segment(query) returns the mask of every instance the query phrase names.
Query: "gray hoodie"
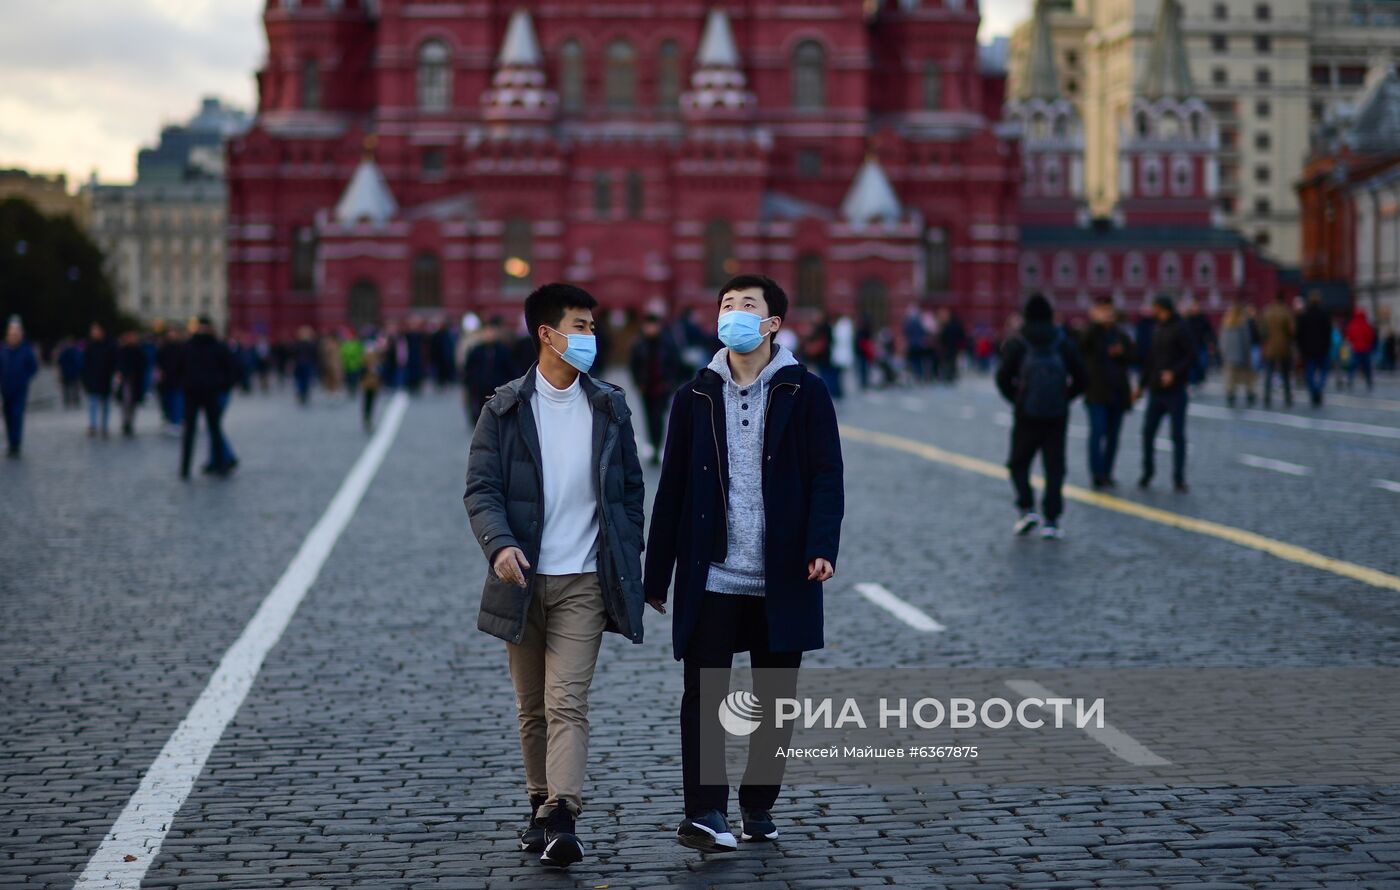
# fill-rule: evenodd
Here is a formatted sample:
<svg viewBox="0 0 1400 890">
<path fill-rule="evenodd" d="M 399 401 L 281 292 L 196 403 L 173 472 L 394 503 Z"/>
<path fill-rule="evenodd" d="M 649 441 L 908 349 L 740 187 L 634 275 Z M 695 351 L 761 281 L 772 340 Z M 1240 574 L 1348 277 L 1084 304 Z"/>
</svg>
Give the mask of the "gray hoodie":
<svg viewBox="0 0 1400 890">
<path fill-rule="evenodd" d="M 735 383 L 728 362 L 728 348 L 720 349 L 707 367 L 722 378 L 729 471 L 727 515 L 728 548 L 724 563 L 711 563 L 706 590 L 721 593 L 763 596 L 765 591 L 765 520 L 762 487 L 762 460 L 769 382 L 780 369 L 798 363 L 791 351 L 775 344 L 773 357 L 753 382 L 742 387 Z"/>
</svg>

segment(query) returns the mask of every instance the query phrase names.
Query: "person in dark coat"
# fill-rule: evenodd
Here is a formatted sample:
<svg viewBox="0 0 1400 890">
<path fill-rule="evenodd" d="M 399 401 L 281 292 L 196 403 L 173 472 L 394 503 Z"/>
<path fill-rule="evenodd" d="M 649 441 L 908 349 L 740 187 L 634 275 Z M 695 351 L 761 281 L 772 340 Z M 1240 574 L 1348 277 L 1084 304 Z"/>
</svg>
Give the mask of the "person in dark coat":
<svg viewBox="0 0 1400 890">
<path fill-rule="evenodd" d="M 659 464 L 662 450 L 665 413 L 676 387 L 683 380 L 681 354 L 669 331 L 663 328 L 660 316 L 651 313 L 643 319 L 640 335 L 632 346 L 629 363 L 631 374 L 643 405 L 649 441 L 652 447 L 652 464 Z"/>
<path fill-rule="evenodd" d="M 121 335 L 117 356 L 118 389 L 122 414 L 122 434 L 127 437 L 133 436 L 136 411 L 145 398 L 146 384 L 149 367 L 146 351 L 139 335 L 132 330 Z"/>
<path fill-rule="evenodd" d="M 21 452 L 23 424 L 29 388 L 32 380 L 39 370 L 38 360 L 32 345 L 25 339 L 21 321 L 17 316 L 11 318 L 7 325 L 4 341 L 0 345 L 0 405 L 3 409 L 7 438 L 7 457 L 18 458 Z"/>
<path fill-rule="evenodd" d="M 843 464 L 834 404 L 823 382 L 772 340 L 787 316 L 788 297 L 776 283 L 760 275 L 741 275 L 719 290 L 719 335 L 725 346 L 674 396 L 646 553 L 645 587 L 648 604 L 663 612 L 674 581 L 672 635 L 674 657 L 685 662 L 681 723 L 685 816 L 676 833 L 680 844 L 715 853 L 737 848 L 727 818 L 729 787 L 716 781 L 725 771 L 716 701 L 701 705 L 701 670 L 729 671 L 735 652 L 750 651 L 756 692 L 765 701 L 793 693 L 803 652 L 824 646 L 822 584 L 834 576 L 844 509 Z M 791 736 L 791 723 L 784 730 L 765 722 L 749 739 L 749 776 L 738 792 L 745 838 L 769 840 L 778 834 L 770 812 L 779 795 L 782 761 L 771 754 Z"/>
<path fill-rule="evenodd" d="M 644 485 L 629 411 L 623 391 L 589 375 L 597 350 L 593 334 L 595 299 L 584 290 L 567 284 L 548 284 L 534 291 L 525 301 L 525 314 L 538 359 L 525 375 L 500 387 L 482 411 L 472 438 L 464 500 L 474 536 L 490 566 L 481 599 L 478 629 L 504 640 L 516 699 L 531 818 L 521 837 L 522 849 L 541 852 L 541 863 L 563 868 L 584 857 L 576 832 L 588 752 L 588 694 L 603 633 L 611 630 L 639 644 L 643 639 L 641 566 L 644 514 Z"/>
<path fill-rule="evenodd" d="M 481 330 L 479 342 L 468 352 L 464 364 L 463 381 L 466 407 L 473 426 L 478 422 L 483 407 L 499 388 L 519 376 L 524 371 L 517 363 L 512 349 L 505 340 L 502 319 L 493 317 Z"/>
<path fill-rule="evenodd" d="M 297 333 L 297 338 L 292 348 L 293 379 L 299 404 L 304 406 L 308 404 L 312 384 L 316 377 L 319 361 L 319 351 L 314 332 L 309 326 L 302 326 Z"/>
<path fill-rule="evenodd" d="M 455 358 L 456 341 L 452 331 L 447 323 L 443 320 L 430 336 L 429 346 L 432 371 L 436 383 L 439 389 L 444 389 L 456 381 L 457 373 Z"/>
<path fill-rule="evenodd" d="M 181 479 L 188 479 L 199 415 L 203 413 L 215 453 L 208 471 L 224 476 L 230 469 L 218 444 L 222 439 L 220 396 L 233 385 L 233 360 L 226 346 L 214 335 L 211 321 L 206 317 L 199 317 L 196 329 L 185 344 L 181 356 L 179 373 L 184 395 L 184 429 L 180 473 Z"/>
<path fill-rule="evenodd" d="M 1053 306 L 1042 294 L 1032 294 L 1022 311 L 1023 325 L 1018 335 L 1007 339 L 995 379 L 999 392 L 1014 408 L 1007 465 L 1021 516 L 1012 528 L 1017 536 L 1027 535 L 1040 525 L 1042 538 L 1055 540 L 1063 536 L 1058 523 L 1063 509 L 1062 489 L 1066 472 L 1066 444 L 1070 403 L 1087 388 L 1087 373 L 1071 338 L 1054 322 Z M 1029 471 L 1038 453 L 1046 471 L 1041 513 L 1036 513 Z"/>
<path fill-rule="evenodd" d="M 156 355 L 156 389 L 164 419 L 170 429 L 179 428 L 183 422 L 183 387 L 179 378 L 181 359 L 184 345 L 181 333 L 178 329 L 172 328 L 163 333 Z"/>
<path fill-rule="evenodd" d="M 1118 314 L 1111 300 L 1105 298 L 1097 302 L 1090 310 L 1090 323 L 1081 336 L 1079 351 L 1087 372 L 1087 382 L 1084 398 L 1089 421 L 1088 456 L 1091 480 L 1096 489 L 1115 486 L 1113 474 L 1122 422 L 1133 401 L 1130 369 L 1137 361 L 1135 345 L 1118 324 Z"/>
<path fill-rule="evenodd" d="M 948 383 L 956 382 L 958 372 L 959 358 L 966 345 L 967 338 L 966 329 L 959 316 L 945 308 L 940 310 L 941 322 L 938 335 L 940 343 L 941 359 L 939 366 L 941 379 Z"/>
<path fill-rule="evenodd" d="M 1296 323 L 1298 347 L 1304 369 L 1304 378 L 1310 393 L 1312 405 L 1317 407 L 1322 405 L 1331 363 L 1333 323 L 1330 316 L 1323 307 L 1320 294 L 1313 292 L 1310 296 Z"/>
<path fill-rule="evenodd" d="M 64 408 L 76 408 L 81 405 L 82 357 L 82 348 L 72 339 L 64 339 L 57 348 L 57 362 Z"/>
<path fill-rule="evenodd" d="M 88 397 L 89 413 L 88 435 L 107 438 L 112 389 L 117 367 L 116 349 L 108 337 L 105 329 L 100 323 L 93 323 L 90 328 L 89 339 L 84 351 L 82 376 L 84 389 Z"/>
<path fill-rule="evenodd" d="M 1142 430 L 1142 473 L 1138 485 L 1145 489 L 1151 484 L 1155 471 L 1155 442 L 1158 429 L 1164 417 L 1170 417 L 1173 452 L 1173 480 L 1176 491 L 1183 494 L 1188 490 L 1185 474 L 1187 444 L 1185 428 L 1188 403 L 1187 387 L 1192 369 L 1198 358 L 1197 349 L 1186 323 L 1176 312 L 1170 296 L 1162 295 L 1154 299 L 1153 310 L 1155 321 L 1149 350 L 1143 357 L 1138 397 L 1145 391 L 1148 399 Z"/>
</svg>

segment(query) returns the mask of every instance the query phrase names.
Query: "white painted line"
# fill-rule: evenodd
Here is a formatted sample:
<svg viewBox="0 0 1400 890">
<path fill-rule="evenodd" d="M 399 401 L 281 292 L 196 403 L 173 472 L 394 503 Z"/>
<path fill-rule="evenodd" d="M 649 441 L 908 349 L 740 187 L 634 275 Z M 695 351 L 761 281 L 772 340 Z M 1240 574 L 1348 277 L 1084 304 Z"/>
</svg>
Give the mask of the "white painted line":
<svg viewBox="0 0 1400 890">
<path fill-rule="evenodd" d="M 1083 731 L 1096 741 L 1103 745 L 1114 755 L 1134 766 L 1160 766 L 1171 765 L 1170 761 L 1157 755 L 1140 742 L 1105 721 L 1102 728 L 1092 725 L 1083 727 Z M 1005 685 L 1023 697 L 1042 699 L 1063 698 L 1035 681 L 1029 680 L 1008 680 Z"/>
<path fill-rule="evenodd" d="M 860 583 L 855 585 L 855 590 L 872 603 L 884 609 L 909 626 L 923 632 L 937 632 L 945 630 L 944 626 L 921 610 L 898 597 L 879 584 L 873 583 Z"/>
<path fill-rule="evenodd" d="M 1256 409 L 1230 409 L 1201 404 L 1191 404 L 1188 409 L 1189 415 L 1213 419 L 1242 419 L 1254 422 L 1315 431 L 1337 432 L 1400 440 L 1400 427 L 1392 427 L 1373 424 L 1308 417 Z"/>
<path fill-rule="evenodd" d="M 1329 403 L 1352 407 L 1377 410 L 1400 411 L 1400 401 L 1376 397 L 1362 397 L 1339 394 L 1329 394 L 1326 398 Z"/>
<path fill-rule="evenodd" d="M 1240 453 L 1239 462 L 1244 465 L 1299 477 L 1304 477 L 1312 474 L 1312 469 L 1306 466 L 1280 460 L 1244 453 Z"/>
<path fill-rule="evenodd" d="M 196 702 L 165 744 L 77 882 L 75 889 L 136 890 L 158 853 L 175 816 L 197 780 L 214 746 L 243 702 L 267 655 L 281 636 L 353 515 L 397 434 L 408 405 L 408 395 L 400 392 L 391 400 L 377 430 L 286 570 L 223 658 Z"/>
<path fill-rule="evenodd" d="M 1373 479 L 1373 483 L 1374 487 L 1395 493 L 1400 493 L 1400 482 L 1398 482 L 1382 479 Z"/>
</svg>

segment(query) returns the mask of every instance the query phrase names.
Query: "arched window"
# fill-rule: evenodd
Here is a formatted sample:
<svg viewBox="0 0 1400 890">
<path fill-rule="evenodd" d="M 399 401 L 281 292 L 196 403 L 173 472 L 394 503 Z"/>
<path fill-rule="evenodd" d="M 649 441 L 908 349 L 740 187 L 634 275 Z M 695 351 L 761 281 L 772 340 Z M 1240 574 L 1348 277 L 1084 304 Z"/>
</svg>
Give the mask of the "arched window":
<svg viewBox="0 0 1400 890">
<path fill-rule="evenodd" d="M 358 279 L 350 289 L 347 300 L 346 322 L 353 330 L 358 331 L 365 327 L 377 326 L 380 321 L 380 303 L 378 289 L 374 282 L 368 279 Z"/>
<path fill-rule="evenodd" d="M 642 172 L 633 170 L 628 173 L 626 184 L 626 207 L 628 219 L 639 219 L 643 216 L 645 205 L 644 184 Z"/>
<path fill-rule="evenodd" d="M 862 281 L 857 290 L 857 313 L 860 318 L 867 321 L 876 329 L 884 327 L 888 321 L 889 310 L 887 289 L 882 281 L 873 278 Z"/>
<path fill-rule="evenodd" d="M 611 174 L 605 171 L 599 171 L 594 177 L 593 199 L 594 215 L 599 218 L 607 218 L 612 212 L 612 179 Z"/>
<path fill-rule="evenodd" d="M 605 84 L 605 102 L 608 107 L 614 109 L 629 109 L 635 107 L 636 93 L 636 52 L 629 42 L 618 39 L 609 44 L 606 51 Z"/>
<path fill-rule="evenodd" d="M 1179 157 L 1173 159 L 1171 165 L 1171 192 L 1175 195 L 1186 195 L 1191 193 L 1193 176 L 1192 164 L 1189 158 Z"/>
<path fill-rule="evenodd" d="M 579 111 L 584 105 L 584 79 L 583 50 L 580 42 L 571 39 L 562 44 L 559 51 L 559 66 L 558 83 L 561 107 L 567 111 Z"/>
<path fill-rule="evenodd" d="M 316 59 L 306 59 L 303 63 L 300 75 L 300 105 L 302 109 L 313 110 L 321 107 L 321 87 L 319 73 L 319 65 Z"/>
<path fill-rule="evenodd" d="M 310 226 L 298 226 L 293 233 L 291 272 L 291 288 L 296 291 L 310 291 L 314 289 L 314 280 L 317 246 L 317 242 L 314 229 Z"/>
<path fill-rule="evenodd" d="M 1056 255 L 1054 262 L 1054 281 L 1057 286 L 1071 286 L 1075 283 L 1076 273 L 1073 255 L 1062 251 Z"/>
<path fill-rule="evenodd" d="M 1148 116 L 1145 112 L 1139 111 L 1135 116 L 1137 137 L 1141 138 L 1145 138 L 1149 135 L 1150 129 L 1150 124 Z"/>
<path fill-rule="evenodd" d="M 941 73 L 938 63 L 933 60 L 928 60 L 924 65 L 922 84 L 922 101 L 924 110 L 939 110 L 942 106 L 942 84 Z"/>
<path fill-rule="evenodd" d="M 664 109 L 673 109 L 678 108 L 681 82 L 680 61 L 680 52 L 677 42 L 673 40 L 666 40 L 659 45 L 657 61 L 657 105 Z"/>
<path fill-rule="evenodd" d="M 1160 283 L 1166 286 L 1175 286 L 1180 284 L 1181 278 L 1181 267 L 1179 257 L 1173 253 L 1166 253 L 1160 258 L 1159 271 L 1159 277 Z"/>
<path fill-rule="evenodd" d="M 1042 170 L 1043 186 L 1043 194 L 1050 195 L 1057 195 L 1061 193 L 1063 180 L 1061 164 L 1057 156 L 1044 157 Z"/>
<path fill-rule="evenodd" d="M 1215 265 L 1214 258 L 1209 254 L 1203 253 L 1197 255 L 1195 261 L 1195 282 L 1198 287 L 1209 287 L 1215 284 Z"/>
<path fill-rule="evenodd" d="M 1134 252 L 1127 255 L 1125 262 L 1125 280 L 1129 285 L 1140 286 L 1145 283 L 1146 274 L 1145 267 L 1145 261 L 1141 253 Z"/>
<path fill-rule="evenodd" d="M 446 44 L 439 40 L 428 40 L 420 46 L 417 55 L 417 103 L 420 110 L 430 112 L 441 112 L 449 109 L 452 102 L 450 52 Z"/>
<path fill-rule="evenodd" d="M 1162 191 L 1162 168 L 1161 159 L 1157 157 L 1143 157 L 1141 163 L 1141 169 L 1142 189 L 1144 194 L 1150 196 L 1160 195 Z"/>
<path fill-rule="evenodd" d="M 429 251 L 417 255 L 413 261 L 411 283 L 411 303 L 414 308 L 438 308 L 442 307 L 441 284 L 441 267 L 437 256 Z"/>
<path fill-rule="evenodd" d="M 948 233 L 946 229 L 934 228 L 928 230 L 925 236 L 925 288 L 928 293 L 933 294 L 948 291 L 950 283 L 950 271 Z"/>
<path fill-rule="evenodd" d="M 797 258 L 797 306 L 804 308 L 825 309 L 825 280 L 823 260 L 819 253 L 804 253 Z"/>
<path fill-rule="evenodd" d="M 728 221 L 716 219 L 709 222 L 705 228 L 703 261 L 704 283 L 706 287 L 715 288 L 722 286 L 737 270 L 737 264 L 734 258 L 732 229 Z"/>
<path fill-rule="evenodd" d="M 824 108 L 826 100 L 825 93 L 825 52 L 819 43 L 809 40 L 798 44 L 793 53 L 793 88 L 792 103 L 794 108 L 806 110 L 815 110 Z"/>
<path fill-rule="evenodd" d="M 502 290 L 508 293 L 516 293 L 527 292 L 530 288 L 532 268 L 532 228 L 529 219 L 516 217 L 507 220 L 502 237 Z"/>
<path fill-rule="evenodd" d="M 1108 259 L 1103 253 L 1094 253 L 1089 259 L 1089 279 L 1092 286 L 1101 288 L 1107 286 L 1110 282 L 1110 269 Z"/>
<path fill-rule="evenodd" d="M 1033 288 L 1040 284 L 1041 275 L 1040 260 L 1035 254 L 1024 254 L 1021 263 L 1020 276 L 1023 285 L 1028 288 Z"/>
</svg>

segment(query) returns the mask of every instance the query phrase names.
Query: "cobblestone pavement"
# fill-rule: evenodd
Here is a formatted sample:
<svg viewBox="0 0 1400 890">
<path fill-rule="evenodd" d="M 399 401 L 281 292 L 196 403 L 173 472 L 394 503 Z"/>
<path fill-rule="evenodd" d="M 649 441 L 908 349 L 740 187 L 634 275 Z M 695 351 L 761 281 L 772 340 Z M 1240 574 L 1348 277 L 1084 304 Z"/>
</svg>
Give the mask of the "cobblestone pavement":
<svg viewBox="0 0 1400 890">
<path fill-rule="evenodd" d="M 605 642 L 594 687 L 591 774 L 582 826 L 591 856 L 566 874 L 545 873 L 516 847 L 514 833 L 525 811 L 513 706 L 501 643 L 474 630 L 484 560 L 468 534 L 460 499 L 468 436 L 454 393 L 417 398 L 373 484 L 177 815 L 143 887 L 927 887 L 1400 886 L 1400 786 L 1062 786 L 941 788 L 913 791 L 853 786 L 791 789 L 780 802 L 781 843 L 703 859 L 671 839 L 681 809 L 678 731 L 679 666 L 669 658 L 669 618 L 649 614 L 648 643 Z M 322 398 L 299 410 L 286 392 L 236 400 L 228 424 L 243 465 L 233 480 L 176 481 L 178 443 L 155 432 L 149 411 L 135 440 L 89 441 L 75 413 L 43 412 L 30 419 L 26 458 L 0 467 L 0 886 L 71 887 L 160 749 L 330 500 L 366 442 L 351 405 Z M 863 442 L 846 443 L 849 512 L 838 576 L 827 588 L 827 648 L 803 662 L 812 666 L 1299 666 L 1400 664 L 1400 595 L 1210 538 L 1071 502 L 1063 542 L 1012 539 L 1009 484 Z M 1121 489 L 1122 497 L 1246 529 L 1390 573 L 1400 572 L 1394 533 L 1400 496 L 1374 480 L 1400 482 L 1400 439 L 1192 415 L 1191 494 Z M 1006 450 L 1005 408 L 982 378 L 949 387 L 853 395 L 841 409 L 841 421 L 1000 463 Z M 1393 388 L 1297 415 L 1400 429 L 1400 392 Z M 917 633 L 853 591 L 861 582 L 878 583 L 946 625 L 942 633 Z M 1128 421 L 1119 478 L 1135 478 L 1139 413 Z M 1084 484 L 1083 440 L 1071 440 L 1071 482 Z M 1305 468 L 1303 476 L 1240 462 L 1243 454 Z M 1198 404 L 1221 412 L 1219 397 L 1207 394 Z"/>
</svg>

